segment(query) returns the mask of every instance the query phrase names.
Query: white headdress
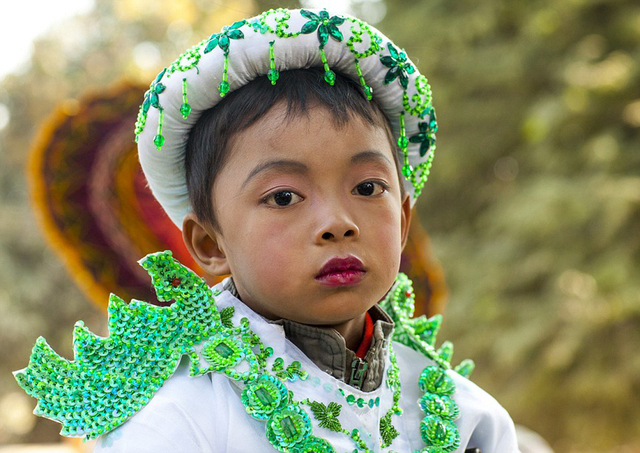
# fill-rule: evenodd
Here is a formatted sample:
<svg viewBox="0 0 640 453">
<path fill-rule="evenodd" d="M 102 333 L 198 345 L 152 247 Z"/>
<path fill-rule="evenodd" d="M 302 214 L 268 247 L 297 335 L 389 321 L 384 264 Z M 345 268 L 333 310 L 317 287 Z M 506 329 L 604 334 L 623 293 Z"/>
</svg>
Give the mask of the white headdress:
<svg viewBox="0 0 640 453">
<path fill-rule="evenodd" d="M 180 228 L 185 215 L 192 211 L 187 190 L 184 160 L 189 132 L 203 112 L 217 104 L 227 93 L 243 86 L 257 77 L 265 75 L 276 85 L 279 71 L 324 66 L 326 82 L 333 85 L 336 70 L 359 82 L 368 98 L 375 97 L 390 121 L 398 146 L 405 188 L 411 195 L 413 204 L 420 193 L 429 173 L 435 149 L 436 119 L 427 78 L 419 73 L 406 54 L 375 28 L 358 19 L 345 15 L 332 15 L 326 11 L 276 9 L 265 12 L 251 19 L 235 22 L 188 50 L 158 75 L 146 93 L 138 117 L 135 130 L 141 164 L 152 192 L 174 223 Z"/>
</svg>

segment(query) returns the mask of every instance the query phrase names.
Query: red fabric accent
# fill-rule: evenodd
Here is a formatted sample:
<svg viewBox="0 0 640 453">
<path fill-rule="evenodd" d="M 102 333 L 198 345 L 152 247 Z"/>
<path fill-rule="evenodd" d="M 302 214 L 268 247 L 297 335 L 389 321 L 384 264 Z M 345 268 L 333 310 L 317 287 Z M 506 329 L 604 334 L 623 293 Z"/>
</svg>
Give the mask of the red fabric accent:
<svg viewBox="0 0 640 453">
<path fill-rule="evenodd" d="M 368 351 L 370 346 L 373 334 L 373 323 L 370 315 L 367 311 L 365 314 L 365 323 L 362 341 L 361 342 L 356 352 L 356 356 L 361 359 L 363 359 Z"/>
</svg>

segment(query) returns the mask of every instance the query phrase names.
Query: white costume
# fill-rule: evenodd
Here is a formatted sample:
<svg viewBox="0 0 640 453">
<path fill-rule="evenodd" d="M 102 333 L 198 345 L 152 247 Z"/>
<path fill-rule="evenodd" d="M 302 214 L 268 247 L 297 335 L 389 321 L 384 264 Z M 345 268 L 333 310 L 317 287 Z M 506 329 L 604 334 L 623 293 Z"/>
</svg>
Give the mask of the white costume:
<svg viewBox="0 0 640 453">
<path fill-rule="evenodd" d="M 198 377 L 190 377 L 187 362 L 184 358 L 177 372 L 169 379 L 144 408 L 124 425 L 98 440 L 96 452 L 140 453 L 147 452 L 259 452 L 274 451 L 265 436 L 264 423 L 249 416 L 240 400 L 240 389 L 235 382 L 221 374 L 213 373 Z M 298 380 L 286 386 L 299 398 L 319 401 L 327 404 L 334 400 L 342 405 L 340 420 L 346 429 L 357 428 L 372 435 L 364 440 L 372 451 L 381 451 L 378 426 L 380 419 L 391 405 L 393 393 L 384 383 L 377 389 L 367 393 L 361 392 L 322 371 L 285 337 L 283 328 L 267 321 L 252 311 L 227 290 L 215 298 L 220 309 L 230 305 L 235 307 L 234 324 L 244 317 L 249 319 L 252 330 L 274 349 L 274 356 L 284 357 L 285 362 L 298 360 L 309 373 L 307 380 Z M 453 396 L 460 409 L 460 418 L 455 422 L 459 429 L 461 444 L 457 452 L 463 452 L 468 448 L 478 448 L 484 453 L 510 453 L 518 451 L 513 422 L 497 401 L 472 382 L 453 371 L 448 371 L 458 388 Z M 404 412 L 401 416 L 393 416 L 393 423 L 400 433 L 389 448 L 398 452 L 413 451 L 425 447 L 420 435 L 420 422 L 424 415 L 416 402 L 422 395 L 417 385 L 419 373 L 431 362 L 421 354 L 395 341 L 393 347 L 397 355 L 402 389 L 400 405 Z M 317 421 L 313 420 L 315 434 L 328 440 L 338 452 L 353 451 L 354 443 L 348 436 L 317 427 Z M 339 389 L 367 400 L 380 396 L 380 406 L 368 407 L 347 404 Z"/>
</svg>

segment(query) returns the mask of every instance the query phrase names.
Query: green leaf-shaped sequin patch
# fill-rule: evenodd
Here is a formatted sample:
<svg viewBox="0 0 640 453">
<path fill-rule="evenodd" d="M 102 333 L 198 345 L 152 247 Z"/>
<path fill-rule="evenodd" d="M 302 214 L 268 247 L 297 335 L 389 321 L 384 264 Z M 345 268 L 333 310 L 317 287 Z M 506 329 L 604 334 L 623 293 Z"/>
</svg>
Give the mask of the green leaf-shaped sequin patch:
<svg viewBox="0 0 640 453">
<path fill-rule="evenodd" d="M 317 30 L 318 39 L 320 43 L 320 48 L 323 48 L 327 43 L 330 37 L 336 41 L 341 42 L 344 38 L 342 32 L 337 28 L 344 23 L 345 19 L 340 16 L 331 16 L 324 10 L 317 14 L 307 10 L 300 10 L 301 15 L 310 20 L 301 27 L 301 33 L 306 34 L 310 34 Z"/>
<path fill-rule="evenodd" d="M 409 140 L 412 143 L 420 143 L 420 156 L 423 157 L 431 150 L 435 148 L 436 139 L 435 134 L 437 132 L 438 128 L 434 107 L 428 107 L 422 114 L 421 116 L 426 117 L 427 121 L 418 123 L 419 129 L 419 133 L 410 137 Z"/>
<path fill-rule="evenodd" d="M 327 405 L 316 401 L 314 401 L 309 404 L 314 416 L 319 422 L 319 426 L 335 432 L 342 432 L 342 427 L 338 418 L 340 414 L 342 407 L 339 403 L 331 402 Z"/>
<path fill-rule="evenodd" d="M 229 51 L 230 40 L 244 39 L 244 33 L 239 28 L 246 24 L 246 20 L 240 20 L 229 26 L 224 26 L 221 32 L 211 35 L 203 51 L 205 54 L 210 52 L 218 46 L 226 55 Z"/>
<path fill-rule="evenodd" d="M 141 263 L 151 276 L 158 300 L 175 302 L 170 306 L 160 308 L 137 300 L 127 304 L 115 295 L 111 296 L 109 304 L 109 337 L 99 337 L 85 328 L 82 322 L 77 323 L 74 333 L 74 361 L 61 358 L 41 337 L 37 340 L 27 367 L 15 373 L 16 380 L 27 393 L 39 399 L 34 413 L 59 422 L 63 425 L 61 435 L 83 437 L 91 439 L 115 429 L 145 405 L 162 385 L 174 372 L 183 354 L 191 354 L 193 347 L 221 326 L 212 294 L 205 281 L 173 259 L 169 251 L 146 256 Z"/>
<path fill-rule="evenodd" d="M 387 46 L 390 55 L 380 57 L 380 62 L 386 67 L 390 68 L 385 76 L 384 81 L 385 84 L 389 84 L 398 78 L 403 89 L 407 90 L 409 80 L 408 75 L 415 73 L 415 68 L 411 63 L 407 61 L 407 54 L 403 51 L 398 51 L 390 41 Z"/>
</svg>

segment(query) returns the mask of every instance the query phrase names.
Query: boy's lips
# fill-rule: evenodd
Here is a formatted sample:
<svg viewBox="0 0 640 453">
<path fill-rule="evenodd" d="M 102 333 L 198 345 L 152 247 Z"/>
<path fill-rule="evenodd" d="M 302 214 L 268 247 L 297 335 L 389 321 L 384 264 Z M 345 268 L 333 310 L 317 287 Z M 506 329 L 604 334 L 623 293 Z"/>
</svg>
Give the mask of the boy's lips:
<svg viewBox="0 0 640 453">
<path fill-rule="evenodd" d="M 357 284 L 361 281 L 366 271 L 362 262 L 357 258 L 351 255 L 343 258 L 337 257 L 331 259 L 324 264 L 314 279 L 325 285 L 334 287 L 337 286 L 348 286 Z"/>
</svg>

